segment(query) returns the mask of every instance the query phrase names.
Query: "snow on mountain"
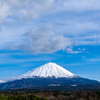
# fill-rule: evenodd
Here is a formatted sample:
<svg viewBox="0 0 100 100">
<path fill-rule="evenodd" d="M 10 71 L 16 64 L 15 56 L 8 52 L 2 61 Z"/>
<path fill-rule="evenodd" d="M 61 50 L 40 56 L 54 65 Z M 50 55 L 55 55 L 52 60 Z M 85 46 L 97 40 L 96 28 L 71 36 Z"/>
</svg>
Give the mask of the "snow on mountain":
<svg viewBox="0 0 100 100">
<path fill-rule="evenodd" d="M 62 77 L 71 78 L 76 76 L 72 73 L 68 71 L 62 67 L 54 63 L 50 63 L 52 62 L 48 63 L 37 68 L 33 69 L 33 70 L 26 73 L 18 77 L 17 79 L 27 78 L 40 77 L 46 77 L 44 78 L 49 77 L 54 77 L 59 78 L 57 77 Z"/>
<path fill-rule="evenodd" d="M 0 83 L 5 83 L 7 81 L 0 80 Z"/>
</svg>

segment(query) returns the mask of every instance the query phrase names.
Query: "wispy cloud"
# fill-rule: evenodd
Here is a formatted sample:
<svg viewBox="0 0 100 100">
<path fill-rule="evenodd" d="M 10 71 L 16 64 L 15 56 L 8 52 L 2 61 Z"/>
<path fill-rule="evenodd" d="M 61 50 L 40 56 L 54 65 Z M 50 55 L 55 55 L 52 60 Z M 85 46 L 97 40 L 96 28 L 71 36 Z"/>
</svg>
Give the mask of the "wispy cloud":
<svg viewBox="0 0 100 100">
<path fill-rule="evenodd" d="M 60 0 L 56 2 L 58 2 L 57 6 L 58 5 L 60 6 L 56 8 L 59 8 L 56 10 L 60 11 L 58 10 L 64 10 L 77 12 L 81 12 L 95 10 L 99 10 L 100 8 L 99 6 L 100 2 L 97 0 L 96 1 L 96 2 L 93 0 L 87 0 L 89 1 L 85 0 L 80 0 L 82 1 L 78 0 L 72 0 L 68 1 L 64 0 Z"/>
<path fill-rule="evenodd" d="M 0 64 L 8 64 L 21 63 L 33 62 L 46 61 L 51 61 L 55 59 L 56 58 L 52 58 L 48 57 L 49 58 L 33 58 L 27 59 L 29 58 L 25 59 L 20 59 L 8 58 L 9 59 L 5 58 L 0 60 Z"/>
<path fill-rule="evenodd" d="M 68 67 L 73 66 L 77 67 L 77 66 L 90 65 L 94 63 L 88 62 L 83 63 L 85 62 L 80 63 L 82 62 L 78 63 L 77 62 L 75 63 L 63 64 L 61 65 L 64 66 Z"/>
<path fill-rule="evenodd" d="M 4 1 L 0 0 L 0 5 L 1 3 L 0 9 L 0 13 L 1 11 L 0 16 L 1 16 L 0 18 L 0 22 L 3 22 L 6 17 L 11 16 L 26 20 L 29 20 L 34 19 L 38 17 L 44 12 L 48 10 L 52 5 L 54 1 L 55 0 L 47 0 L 49 1 L 45 0 L 40 1 L 42 0 L 38 1 L 34 0 L 27 0 L 29 1 L 25 0 L 24 1 L 16 0 L 11 0 L 7 1 L 7 0 Z"/>
<path fill-rule="evenodd" d="M 70 64 L 62 64 L 62 66 L 68 66 L 66 67 L 71 66 L 80 66 L 84 64 L 82 63 L 72 63 Z"/>
<path fill-rule="evenodd" d="M 0 56 L 0 62 L 1 66 L 3 64 L 11 64 L 18 63 L 16 64 L 20 63 L 18 64 L 24 63 L 33 62 L 46 61 L 51 61 L 57 58 L 54 57 L 44 56 L 43 57 L 41 56 L 37 56 L 35 57 L 31 55 L 31 58 L 29 53 L 28 55 L 27 53 L 28 56 L 24 58 L 25 54 L 23 53 L 2 53 Z M 16 58 L 16 55 L 19 56 L 21 57 Z"/>
<path fill-rule="evenodd" d="M 0 49 L 21 49 L 30 52 L 34 54 L 41 53 L 52 53 L 59 50 L 66 50 L 68 54 L 69 53 L 74 54 L 80 53 L 84 50 L 78 50 L 74 51 L 71 47 L 83 45 L 100 45 L 100 34 L 99 36 L 100 30 L 99 26 L 100 20 L 100 16 L 99 12 L 100 8 L 100 2 L 97 0 L 96 1 L 92 0 L 64 0 L 38 0 L 40 1 L 32 0 L 8 0 L 10 1 L 4 0 L 5 1 L 0 0 L 0 23 L 1 27 L 0 31 Z"/>
<path fill-rule="evenodd" d="M 89 62 L 100 62 L 100 58 L 91 58 L 93 59 L 88 59 Z"/>
<path fill-rule="evenodd" d="M 69 53 L 73 54 L 82 53 L 82 51 L 73 51 L 73 49 L 71 48 L 67 48 L 66 52 L 67 50 L 67 53 Z"/>
</svg>

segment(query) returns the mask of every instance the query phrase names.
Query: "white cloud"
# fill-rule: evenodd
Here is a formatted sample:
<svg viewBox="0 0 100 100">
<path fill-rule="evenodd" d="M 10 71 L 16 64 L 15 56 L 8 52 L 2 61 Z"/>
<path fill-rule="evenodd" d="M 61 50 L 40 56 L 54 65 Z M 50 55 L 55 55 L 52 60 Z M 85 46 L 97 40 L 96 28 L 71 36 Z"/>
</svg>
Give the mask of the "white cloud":
<svg viewBox="0 0 100 100">
<path fill-rule="evenodd" d="M 66 48 L 67 47 L 71 45 L 70 39 L 67 38 L 62 35 L 58 35 L 52 31 L 53 30 L 48 27 L 42 27 L 42 28 L 35 30 L 33 29 L 25 34 L 24 37 L 25 41 L 24 44 L 17 46 L 11 48 L 14 49 L 20 49 L 28 51 L 34 53 L 32 54 L 43 53 L 50 53 L 54 52 L 58 50 L 65 50 Z"/>
<path fill-rule="evenodd" d="M 95 0 L 80 0 L 82 1 L 78 0 L 69 0 L 71 1 L 67 0 L 68 1 L 64 0 L 37 0 L 39 1 L 33 0 L 11 0 L 7 1 L 9 0 L 3 0 L 5 1 L 0 0 L 0 17 L 1 15 L 0 20 L 1 23 L 5 18 L 9 16 L 16 17 L 27 20 L 29 20 L 37 18 L 42 14 L 46 13 L 62 11 L 76 11 L 74 12 L 81 11 L 79 12 L 85 11 L 98 10 L 96 11 L 100 10 L 100 6 L 99 8 L 100 2 L 98 0 L 94 1 Z"/>
<path fill-rule="evenodd" d="M 11 13 L 9 13 L 10 9 L 10 6 L 5 3 L 7 2 L 0 0 L 0 25 L 6 17 Z"/>
<path fill-rule="evenodd" d="M 88 35 L 87 33 L 87 36 L 84 32 L 84 36 L 79 36 L 71 38 L 71 40 L 74 46 L 75 45 L 100 45 L 100 35 L 98 33 L 94 35 L 95 34 Z"/>
<path fill-rule="evenodd" d="M 54 52 L 58 50 L 65 50 L 67 47 L 67 53 L 79 53 L 83 51 L 83 49 L 77 51 L 73 51 L 72 48 L 68 48 L 69 46 L 74 47 L 74 46 L 87 45 L 100 45 L 100 34 L 99 36 L 100 30 L 99 26 L 100 20 L 100 16 L 99 12 L 100 8 L 100 2 L 97 0 L 96 1 L 92 0 L 42 0 L 3 0 L 5 1 L 0 0 L 0 22 L 2 29 L 0 33 L 0 49 L 6 48 L 10 48 L 12 46 L 13 49 L 20 49 L 25 50 L 31 52 L 35 54 L 40 53 L 50 53 Z M 47 23 L 52 25 L 56 28 L 50 29 L 44 26 L 47 24 Z M 14 21 L 9 20 L 9 22 L 8 19 L 12 19 Z M 29 31 L 29 30 L 33 28 L 33 30 Z M 31 21 L 31 25 L 29 24 Z M 12 27 L 15 26 L 16 28 Z"/>
<path fill-rule="evenodd" d="M 87 49 L 83 48 L 78 48 L 78 50 L 83 50 L 83 51 Z"/>
<path fill-rule="evenodd" d="M 75 54 L 80 53 L 82 53 L 82 51 L 72 51 L 74 50 L 70 47 L 71 48 L 67 48 L 66 52 L 67 50 L 67 53 Z"/>
<path fill-rule="evenodd" d="M 49 8 L 52 7 L 52 5 L 54 1 L 55 0 L 38 0 L 40 1 L 32 0 L 8 0 L 10 1 L 6 0 L 2 1 L 4 0 L 0 0 L 0 22 L 2 23 L 7 16 L 8 18 L 8 16 L 20 18 L 25 20 L 29 20 L 34 19 L 38 17 L 45 12 L 49 10 L 47 9 L 51 9 Z"/>
<path fill-rule="evenodd" d="M 92 0 L 60 0 L 56 1 L 58 2 L 56 7 L 58 8 L 56 8 L 59 12 L 59 10 L 63 10 L 74 11 L 74 12 L 79 11 L 77 12 L 81 11 L 79 12 L 85 11 L 98 10 L 100 9 L 99 4 L 100 6 L 100 4 L 99 0 L 94 0 L 96 1 Z M 57 7 L 58 6 L 60 7 Z"/>
</svg>

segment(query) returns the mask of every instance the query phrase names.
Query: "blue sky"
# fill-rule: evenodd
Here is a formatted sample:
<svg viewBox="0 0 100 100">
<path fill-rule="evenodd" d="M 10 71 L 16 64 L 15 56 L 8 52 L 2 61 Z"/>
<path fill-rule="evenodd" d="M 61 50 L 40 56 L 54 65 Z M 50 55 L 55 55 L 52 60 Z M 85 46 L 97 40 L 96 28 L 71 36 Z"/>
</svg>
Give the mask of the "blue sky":
<svg viewBox="0 0 100 100">
<path fill-rule="evenodd" d="M 100 82 L 100 26 L 100 1 L 98 0 L 43 0 L 3 0 L 5 1 L 0 0 L 0 78 L 1 80 L 6 79 L 13 77 L 18 76 L 26 72 L 44 64 L 49 62 L 53 62 L 58 64 L 75 74 L 82 77 L 99 80 Z"/>
</svg>

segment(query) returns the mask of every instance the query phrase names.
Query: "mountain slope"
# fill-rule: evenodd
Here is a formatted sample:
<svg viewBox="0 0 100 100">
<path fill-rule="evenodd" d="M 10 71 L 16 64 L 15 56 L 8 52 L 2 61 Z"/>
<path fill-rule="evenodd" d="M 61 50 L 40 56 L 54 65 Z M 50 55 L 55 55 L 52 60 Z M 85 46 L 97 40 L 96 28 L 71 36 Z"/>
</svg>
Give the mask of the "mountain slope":
<svg viewBox="0 0 100 100">
<path fill-rule="evenodd" d="M 69 87 L 70 85 L 71 87 L 76 86 L 77 89 L 80 85 L 81 86 L 91 85 L 95 86 L 99 84 L 100 84 L 98 81 L 92 80 L 87 79 L 78 77 L 76 78 L 50 78 L 52 77 L 46 78 L 42 78 L 36 77 L 38 78 L 26 78 L 18 80 L 15 80 L 13 81 L 0 84 L 0 90 L 11 89 L 22 89 L 26 88 L 26 89 L 31 88 L 35 89 L 33 88 L 41 88 L 45 87 L 46 88 L 55 86 L 60 87 L 65 86 Z"/>
<path fill-rule="evenodd" d="M 46 87 L 46 88 L 52 86 L 68 86 L 66 87 L 73 86 L 79 86 L 83 85 L 81 86 L 85 85 L 84 86 L 93 84 L 93 86 L 96 84 L 100 84 L 98 81 L 86 79 L 87 78 L 82 78 L 77 76 L 70 72 L 58 65 L 54 63 L 48 63 L 44 65 L 32 70 L 33 71 L 30 71 L 18 77 L 12 81 L 7 82 L 5 83 L 1 83 L 0 86 L 1 91 L 3 89 L 16 89 L 27 88 Z"/>
<path fill-rule="evenodd" d="M 26 73 L 18 77 L 18 79 L 27 78 L 40 77 L 54 77 L 59 78 L 57 77 L 62 77 L 71 78 L 76 76 L 72 73 L 68 71 L 62 67 L 54 63 L 50 63 L 52 62 L 48 63 L 35 69 L 33 69 L 33 70 Z"/>
</svg>

